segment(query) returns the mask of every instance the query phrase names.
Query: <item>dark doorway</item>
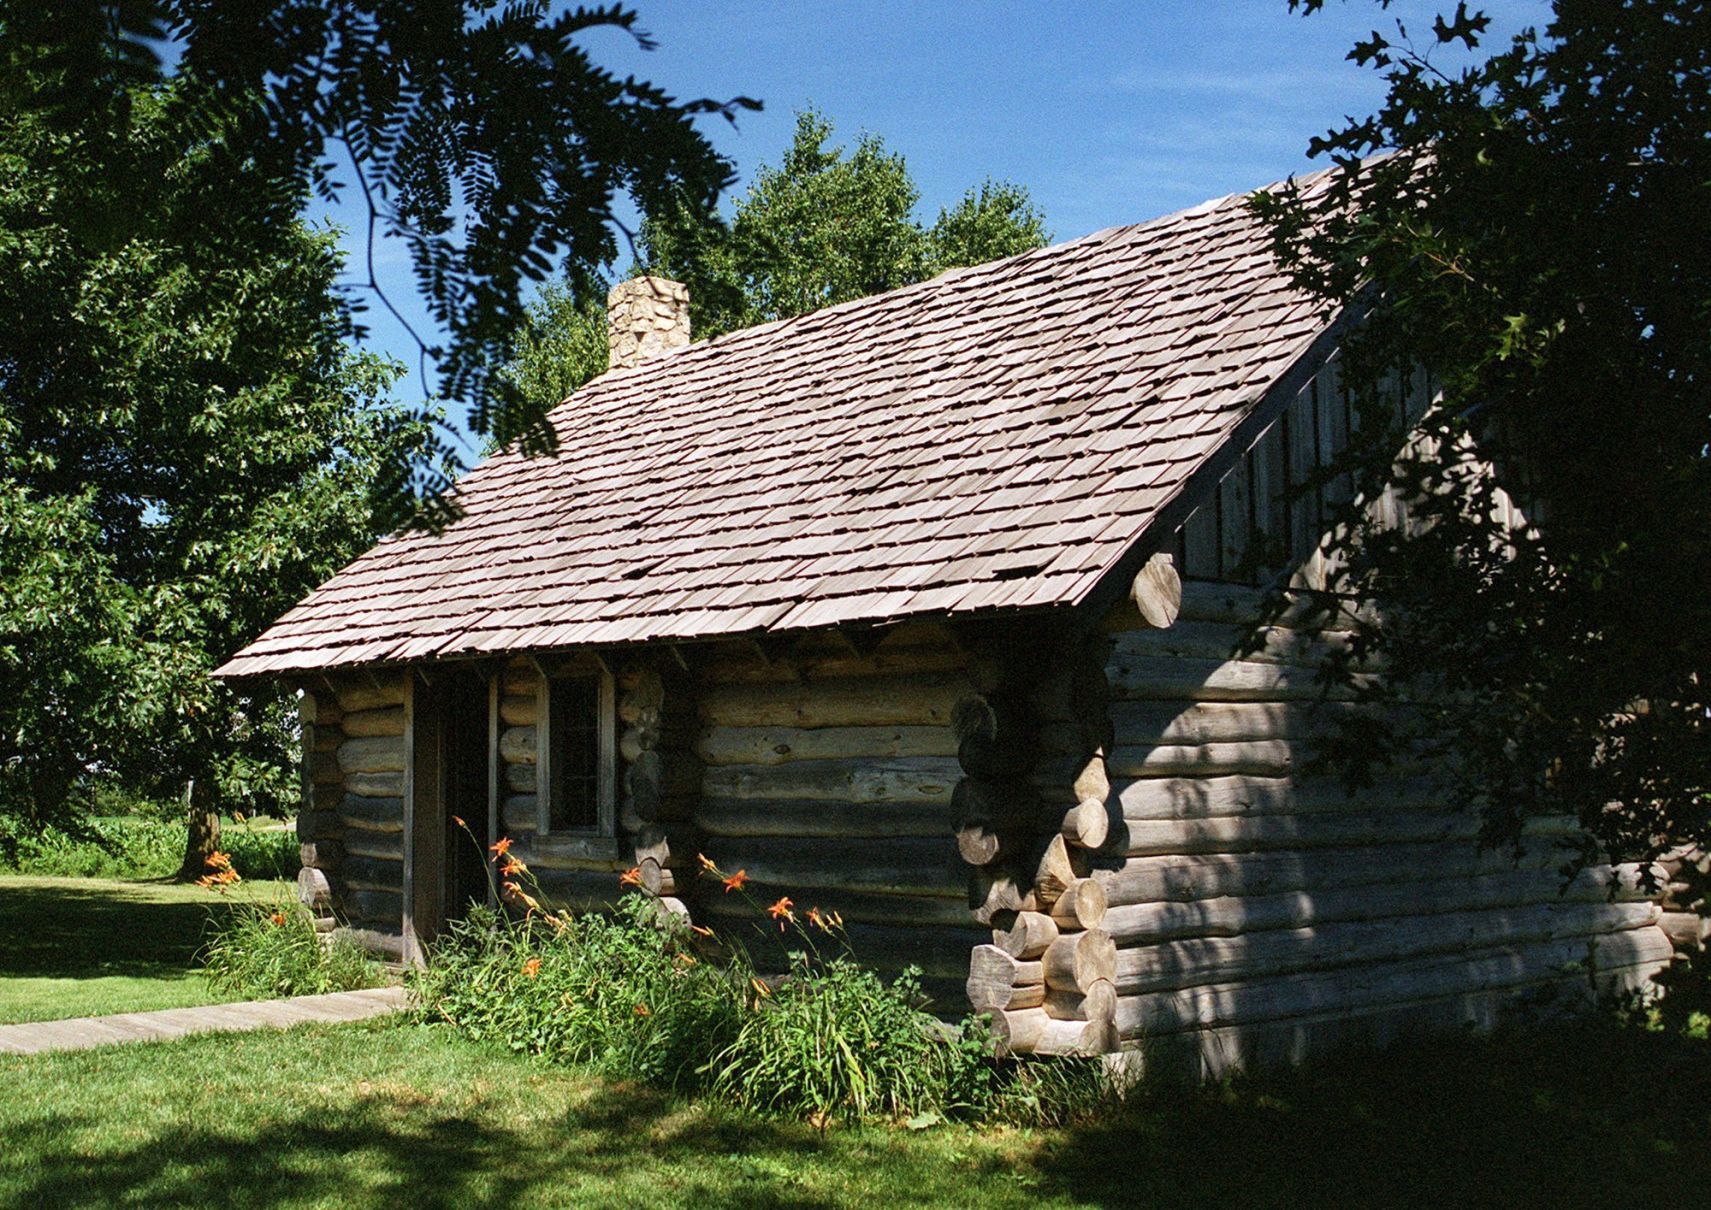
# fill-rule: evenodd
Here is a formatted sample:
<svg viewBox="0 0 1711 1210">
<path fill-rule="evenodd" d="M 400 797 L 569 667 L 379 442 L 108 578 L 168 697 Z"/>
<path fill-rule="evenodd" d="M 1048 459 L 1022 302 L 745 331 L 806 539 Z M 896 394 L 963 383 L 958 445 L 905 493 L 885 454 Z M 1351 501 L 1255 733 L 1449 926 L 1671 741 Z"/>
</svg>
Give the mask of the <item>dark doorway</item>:
<svg viewBox="0 0 1711 1210">
<path fill-rule="evenodd" d="M 447 922 L 464 918 L 471 904 L 486 902 L 489 893 L 487 847 L 493 841 L 489 833 L 489 688 L 485 679 L 472 672 L 448 679 L 440 697 L 444 761 L 443 774 L 445 882 L 444 918 Z"/>
</svg>

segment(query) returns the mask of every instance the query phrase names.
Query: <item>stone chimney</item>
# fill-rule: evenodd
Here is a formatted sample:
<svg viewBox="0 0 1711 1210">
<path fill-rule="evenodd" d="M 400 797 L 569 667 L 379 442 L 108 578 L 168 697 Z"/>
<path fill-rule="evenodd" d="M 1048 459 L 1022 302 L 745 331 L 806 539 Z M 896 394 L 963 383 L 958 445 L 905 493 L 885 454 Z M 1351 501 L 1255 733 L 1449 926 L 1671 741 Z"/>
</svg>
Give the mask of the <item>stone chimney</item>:
<svg viewBox="0 0 1711 1210">
<path fill-rule="evenodd" d="M 610 291 L 608 301 L 608 325 L 611 369 L 629 368 L 656 355 L 690 344 L 689 291 L 684 284 L 659 277 L 640 277 L 621 282 Z"/>
</svg>

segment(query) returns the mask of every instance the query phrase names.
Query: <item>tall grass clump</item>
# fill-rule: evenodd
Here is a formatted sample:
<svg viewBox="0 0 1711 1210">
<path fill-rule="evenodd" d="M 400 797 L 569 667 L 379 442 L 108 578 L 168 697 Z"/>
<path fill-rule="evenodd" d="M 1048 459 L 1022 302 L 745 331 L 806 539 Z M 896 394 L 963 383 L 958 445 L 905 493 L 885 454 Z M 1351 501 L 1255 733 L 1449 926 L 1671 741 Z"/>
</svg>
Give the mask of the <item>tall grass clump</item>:
<svg viewBox="0 0 1711 1210">
<path fill-rule="evenodd" d="M 845 954 L 821 962 L 799 950 L 791 970 L 745 1018 L 734 1040 L 710 1059 L 711 1089 L 717 1097 L 761 1112 L 785 1114 L 822 1122 L 838 1117 L 864 1118 L 962 1114 L 981 1110 L 989 1096 L 985 1040 L 979 1033 L 951 1031 L 920 1008 L 925 1000 L 912 970 L 889 983 Z"/>
<path fill-rule="evenodd" d="M 184 854 L 186 835 L 183 818 L 140 813 L 115 816 L 89 816 L 74 833 L 50 827 L 38 833 L 0 837 L 0 869 L 32 876 L 131 879 L 169 878 L 178 871 Z M 255 880 L 293 879 L 300 866 L 300 852 L 294 830 L 238 818 L 223 821 L 220 844 L 242 877 Z"/>
<path fill-rule="evenodd" d="M 384 971 L 355 942 L 341 936 L 322 937 L 308 911 L 295 902 L 282 901 L 270 904 L 236 904 L 214 928 L 201 956 L 207 978 L 219 991 L 251 1000 L 339 992 L 381 986 L 385 981 Z"/>
</svg>

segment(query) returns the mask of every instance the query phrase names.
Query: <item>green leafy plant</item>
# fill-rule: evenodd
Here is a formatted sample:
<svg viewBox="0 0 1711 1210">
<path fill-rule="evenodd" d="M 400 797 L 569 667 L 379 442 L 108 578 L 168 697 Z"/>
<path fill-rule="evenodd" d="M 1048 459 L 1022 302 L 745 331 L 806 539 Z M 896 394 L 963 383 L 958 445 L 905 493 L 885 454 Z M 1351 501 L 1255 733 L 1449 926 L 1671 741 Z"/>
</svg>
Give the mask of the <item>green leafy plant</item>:
<svg viewBox="0 0 1711 1210">
<path fill-rule="evenodd" d="M 209 981 L 221 991 L 256 999 L 329 993 L 381 986 L 385 974 L 356 943 L 342 936 L 322 937 L 308 911 L 292 901 L 236 906 L 216 927 L 201 957 Z"/>
</svg>

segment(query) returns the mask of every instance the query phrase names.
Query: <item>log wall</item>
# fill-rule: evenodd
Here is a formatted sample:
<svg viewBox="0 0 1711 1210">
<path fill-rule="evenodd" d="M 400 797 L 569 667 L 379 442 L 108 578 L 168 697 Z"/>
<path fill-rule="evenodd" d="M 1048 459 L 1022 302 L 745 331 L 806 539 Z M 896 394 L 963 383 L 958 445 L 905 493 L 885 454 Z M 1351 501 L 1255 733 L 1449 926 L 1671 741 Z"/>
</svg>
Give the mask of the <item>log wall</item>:
<svg viewBox="0 0 1711 1210">
<path fill-rule="evenodd" d="M 833 633 L 812 634 L 785 651 L 763 653 L 751 647 L 721 646 L 695 662 L 698 722 L 692 751 L 703 764 L 693 815 L 693 840 L 723 871 L 746 871 L 750 893 L 764 905 L 787 895 L 801 912 L 813 906 L 842 914 L 856 957 L 888 975 L 916 965 L 940 1012 L 959 1013 L 971 946 L 986 936 L 970 919 L 950 821 L 952 796 L 960 777 L 952 716 L 955 705 L 975 689 L 981 663 L 938 627 L 903 626 L 870 648 L 859 649 Z M 699 878 L 695 914 L 758 944 L 767 935 L 749 932 L 754 910 L 740 897 Z"/>
<path fill-rule="evenodd" d="M 1479 850 L 1476 819 L 1451 811 L 1426 770 L 1400 770 L 1358 793 L 1306 770 L 1312 740 L 1360 704 L 1321 697 L 1311 672 L 1319 651 L 1339 637 L 1272 627 L 1258 652 L 1238 656 L 1249 619 L 1259 616 L 1260 593 L 1240 586 L 1190 581 L 1183 584 L 1180 619 L 1168 629 L 1145 626 L 1130 606 L 1112 616 L 1104 675 L 1111 723 L 1105 760 L 1112 834 L 1089 872 L 1108 904 L 1102 927 L 1115 944 L 1115 1028 L 1124 1046 L 1206 1075 L 1258 1061 L 1300 1058 L 1336 1041 L 1381 1041 L 1403 1028 L 1464 1023 L 1483 1025 L 1524 997 L 1574 999 L 1641 986 L 1669 959 L 1670 941 L 1633 868 L 1593 867 L 1564 888 L 1552 840 L 1573 834 L 1573 821 L 1535 820 L 1523 856 Z"/>
<path fill-rule="evenodd" d="M 402 956 L 405 729 L 405 674 L 398 669 L 332 678 L 305 689 L 299 703 L 304 759 L 304 807 L 296 820 L 303 868 L 299 876 L 299 896 L 330 927 L 336 920 L 372 948 L 390 957 Z"/>
</svg>

